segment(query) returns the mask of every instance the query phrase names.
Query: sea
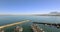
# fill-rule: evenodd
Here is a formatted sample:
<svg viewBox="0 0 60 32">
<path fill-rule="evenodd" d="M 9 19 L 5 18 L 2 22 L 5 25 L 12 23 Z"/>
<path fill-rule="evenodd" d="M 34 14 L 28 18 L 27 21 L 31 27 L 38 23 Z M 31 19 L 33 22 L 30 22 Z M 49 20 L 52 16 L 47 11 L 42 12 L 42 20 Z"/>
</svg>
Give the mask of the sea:
<svg viewBox="0 0 60 32">
<path fill-rule="evenodd" d="M 15 26 L 7 27 L 3 29 L 5 32 L 14 32 L 14 28 L 17 26 L 19 26 L 23 27 L 23 32 L 32 32 L 31 26 L 32 24 L 32 22 L 43 22 L 47 23 L 45 22 L 50 23 L 60 23 L 60 16 L 22 16 L 14 15 L 16 16 L 13 15 L 11 16 L 0 16 L 0 26 L 1 26 L 13 23 L 18 22 L 25 20 L 32 20 L 29 22 L 23 23 Z M 38 26 L 44 30 L 46 32 L 60 32 L 60 27 L 58 30 L 56 27 L 52 26 L 53 27 L 47 26 L 46 26 L 38 24 Z"/>
</svg>

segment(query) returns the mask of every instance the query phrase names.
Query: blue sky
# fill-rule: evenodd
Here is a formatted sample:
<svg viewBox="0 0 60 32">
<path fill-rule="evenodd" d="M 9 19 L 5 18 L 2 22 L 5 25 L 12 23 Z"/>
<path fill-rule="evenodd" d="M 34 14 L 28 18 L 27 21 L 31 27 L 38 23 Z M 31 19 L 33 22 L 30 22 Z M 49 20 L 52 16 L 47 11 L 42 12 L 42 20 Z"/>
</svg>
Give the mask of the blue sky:
<svg viewBox="0 0 60 32">
<path fill-rule="evenodd" d="M 0 14 L 36 14 L 47 13 L 56 11 L 60 12 L 60 0 L 0 0 Z"/>
</svg>

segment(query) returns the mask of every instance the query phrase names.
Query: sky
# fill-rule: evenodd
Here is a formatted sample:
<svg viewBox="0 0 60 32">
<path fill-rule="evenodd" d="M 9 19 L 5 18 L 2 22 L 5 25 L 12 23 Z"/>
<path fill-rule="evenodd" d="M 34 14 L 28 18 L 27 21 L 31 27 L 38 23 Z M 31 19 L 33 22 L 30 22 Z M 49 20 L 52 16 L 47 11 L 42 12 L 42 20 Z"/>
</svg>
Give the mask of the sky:
<svg viewBox="0 0 60 32">
<path fill-rule="evenodd" d="M 60 0 L 0 0 L 0 14 L 43 14 L 51 12 L 60 12 Z"/>
</svg>

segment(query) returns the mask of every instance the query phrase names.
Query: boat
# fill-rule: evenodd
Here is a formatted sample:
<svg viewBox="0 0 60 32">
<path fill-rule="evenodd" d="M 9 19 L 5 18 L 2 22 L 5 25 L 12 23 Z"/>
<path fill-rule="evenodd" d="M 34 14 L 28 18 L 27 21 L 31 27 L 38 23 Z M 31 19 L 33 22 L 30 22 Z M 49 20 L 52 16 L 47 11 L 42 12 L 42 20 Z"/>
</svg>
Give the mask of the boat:
<svg viewBox="0 0 60 32">
<path fill-rule="evenodd" d="M 4 32 L 4 30 L 0 29 L 0 32 Z"/>
<path fill-rule="evenodd" d="M 17 27 L 14 29 L 14 32 L 22 32 L 23 30 L 23 28 L 19 26 L 15 26 Z"/>
<path fill-rule="evenodd" d="M 32 24 L 31 27 L 33 32 L 45 32 L 42 28 L 38 28 L 40 27 L 36 25 L 38 24 Z"/>
</svg>

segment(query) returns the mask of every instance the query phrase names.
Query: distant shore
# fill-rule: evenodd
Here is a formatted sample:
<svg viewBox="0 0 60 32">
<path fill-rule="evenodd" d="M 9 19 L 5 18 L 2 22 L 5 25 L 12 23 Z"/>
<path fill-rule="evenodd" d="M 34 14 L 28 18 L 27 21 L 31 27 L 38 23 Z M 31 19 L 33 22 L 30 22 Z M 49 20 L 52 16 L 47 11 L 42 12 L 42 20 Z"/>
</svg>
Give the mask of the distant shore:
<svg viewBox="0 0 60 32">
<path fill-rule="evenodd" d="M 48 14 L 39 14 L 41 15 L 38 14 L 34 16 L 60 16 L 60 15 Z"/>
<path fill-rule="evenodd" d="M 54 14 L 56 15 L 52 14 L 31 14 L 27 15 L 28 14 L 24 15 L 0 15 L 1 16 L 60 16 L 60 15 Z"/>
</svg>

